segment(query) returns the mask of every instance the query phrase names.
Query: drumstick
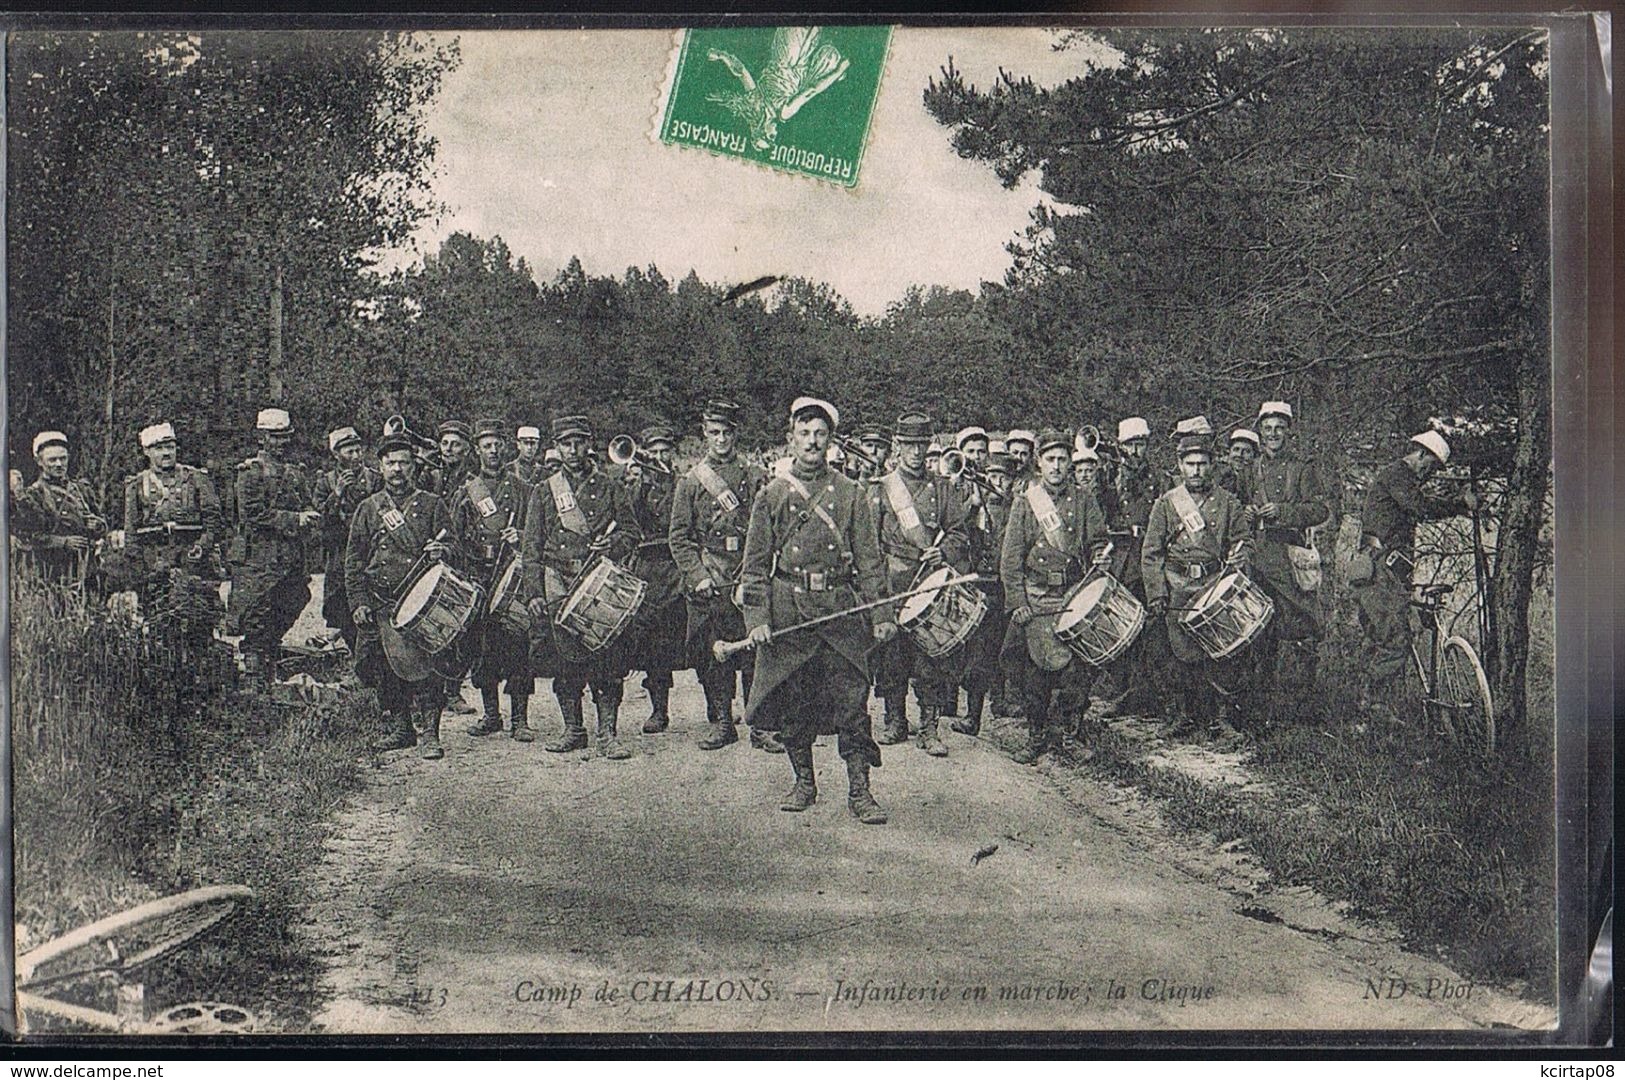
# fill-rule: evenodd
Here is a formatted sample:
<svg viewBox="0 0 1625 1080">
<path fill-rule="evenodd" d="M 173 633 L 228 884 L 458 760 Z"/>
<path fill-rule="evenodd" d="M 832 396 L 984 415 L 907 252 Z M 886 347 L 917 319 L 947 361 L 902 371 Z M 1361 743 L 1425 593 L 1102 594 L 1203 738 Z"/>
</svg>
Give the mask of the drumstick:
<svg viewBox="0 0 1625 1080">
<path fill-rule="evenodd" d="M 809 629 L 834 620 L 860 613 L 925 592 L 936 591 L 952 585 L 973 583 L 982 580 L 980 575 L 972 573 L 927 586 L 917 587 L 895 595 L 857 605 L 853 607 L 796 623 L 782 629 L 769 631 L 772 639 L 794 632 Z M 754 648 L 754 642 L 748 638 L 733 642 L 715 641 L 711 652 L 717 662 L 724 662 L 737 653 Z"/>
</svg>

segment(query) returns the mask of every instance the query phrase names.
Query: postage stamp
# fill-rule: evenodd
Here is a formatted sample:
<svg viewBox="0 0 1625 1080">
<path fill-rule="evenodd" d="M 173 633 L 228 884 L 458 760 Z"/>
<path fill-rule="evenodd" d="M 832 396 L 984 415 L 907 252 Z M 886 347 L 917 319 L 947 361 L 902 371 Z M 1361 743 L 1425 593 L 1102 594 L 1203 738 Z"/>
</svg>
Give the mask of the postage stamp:
<svg viewBox="0 0 1625 1080">
<path fill-rule="evenodd" d="M 849 187 L 855 186 L 892 35 L 890 26 L 804 27 L 695 29 L 684 30 L 678 59 L 666 90 L 659 135 L 663 143 L 693 147 Z"/>
</svg>

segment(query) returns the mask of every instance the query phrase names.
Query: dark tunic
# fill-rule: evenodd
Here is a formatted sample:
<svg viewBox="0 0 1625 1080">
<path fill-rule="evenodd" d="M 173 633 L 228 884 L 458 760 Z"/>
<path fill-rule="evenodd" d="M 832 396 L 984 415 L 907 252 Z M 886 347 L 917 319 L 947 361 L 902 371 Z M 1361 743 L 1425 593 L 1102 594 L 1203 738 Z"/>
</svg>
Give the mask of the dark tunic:
<svg viewBox="0 0 1625 1080">
<path fill-rule="evenodd" d="M 501 532 L 511 524 L 523 534 L 532 489 L 506 468 L 494 476 L 469 477 L 449 501 L 453 530 L 469 573 L 486 589 L 487 601 L 499 575 L 520 552 L 501 538 Z M 528 635 L 513 632 L 488 614 L 488 603 L 482 603 L 464 649 L 473 661 L 472 679 L 476 686 L 489 687 L 504 679 L 510 680 L 510 694 L 519 683 L 521 692 L 528 692 L 528 684 L 533 681 Z M 529 598 L 521 586 L 520 601 Z"/>
<path fill-rule="evenodd" d="M 1142 549 L 1142 567 L 1148 603 L 1167 599 L 1166 628 L 1174 656 L 1186 663 L 1207 662 L 1207 655 L 1179 621 L 1194 599 L 1227 571 L 1224 564 L 1234 544 L 1242 541 L 1244 555 L 1250 546 L 1250 534 L 1240 502 L 1228 491 L 1213 483 L 1206 493 L 1190 493 L 1205 524 L 1197 533 L 1189 531 L 1170 502 L 1170 492 L 1159 497 L 1152 509 Z"/>
<path fill-rule="evenodd" d="M 646 467 L 629 491 L 629 501 L 642 538 L 629 568 L 649 584 L 630 650 L 632 667 L 649 673 L 668 672 L 684 667 L 687 612 L 683 597 L 682 579 L 668 541 L 676 480 L 674 475 Z"/>
<path fill-rule="evenodd" d="M 40 572 L 51 580 L 65 581 L 79 578 L 81 567 L 87 567 L 92 552 L 76 553 L 66 545 L 67 538 L 77 536 L 94 542 L 106 532 L 107 525 L 99 510 L 95 494 L 88 482 L 82 479 L 70 479 L 59 485 L 42 475 L 24 489 L 19 500 L 21 505 L 14 529 L 31 553 Z"/>
<path fill-rule="evenodd" d="M 207 636 L 225 612 L 217 587 L 222 576 L 217 547 L 222 523 L 221 502 L 207 471 L 179 463 L 166 475 L 149 468 L 125 481 L 123 523 L 128 548 L 140 570 L 142 602 L 150 614 L 160 607 L 174 607 L 178 601 L 183 623 L 201 639 Z"/>
<path fill-rule="evenodd" d="M 341 631 L 346 641 L 354 647 L 355 633 L 348 596 L 344 581 L 343 564 L 351 519 L 362 501 L 383 488 L 382 478 L 377 470 L 363 464 L 353 468 L 336 467 L 318 474 L 313 491 L 313 502 L 320 515 L 324 578 L 323 616 L 328 625 Z"/>
<path fill-rule="evenodd" d="M 243 535 L 243 562 L 234 574 L 230 598 L 231 618 L 240 629 L 247 648 L 263 651 L 274 648 L 311 598 L 305 564 L 306 531 L 299 525 L 299 513 L 313 509 L 310 483 L 304 469 L 296 463 L 273 461 L 262 454 L 242 462 L 236 470 L 236 502 Z"/>
<path fill-rule="evenodd" d="M 379 624 L 393 618 L 401 597 L 423 555 L 423 545 L 445 530 L 450 541 L 451 520 L 444 501 L 430 492 L 416 490 L 398 497 L 382 490 L 364 499 L 352 519 L 344 560 L 344 585 L 353 607 L 371 607 L 373 620 L 357 629 L 357 673 L 368 685 L 381 688 L 399 680 L 383 659 Z M 391 508 L 401 513 L 399 526 L 389 529 L 385 515 Z M 440 680 L 426 677 L 421 682 L 434 686 L 438 695 Z"/>
<path fill-rule="evenodd" d="M 1254 476 L 1243 487 L 1250 494 L 1253 506 L 1273 502 L 1279 507 L 1279 516 L 1271 522 L 1258 521 L 1256 541 L 1252 554 L 1253 577 L 1273 599 L 1277 611 L 1268 632 L 1283 641 L 1297 641 L 1317 638 L 1320 633 L 1320 616 L 1315 593 L 1302 590 L 1296 584 L 1286 546 L 1306 546 L 1308 530 L 1326 520 L 1330 510 L 1317 468 L 1284 450 L 1273 457 L 1262 455 L 1255 464 Z M 1249 500 L 1238 490 L 1237 497 L 1245 505 Z"/>
<path fill-rule="evenodd" d="M 1002 650 L 1006 658 L 1019 658 L 1046 671 L 1060 671 L 1072 667 L 1076 655 L 1055 637 L 1054 627 L 1068 593 L 1081 580 L 1092 557 L 1108 540 L 1106 519 L 1096 499 L 1069 483 L 1058 491 L 1049 491 L 1065 535 L 1066 547 L 1053 545 L 1038 521 L 1026 492 L 1014 497 L 1001 551 L 1000 571 L 1007 614 L 1025 605 L 1035 613 L 1024 629 L 1011 620 Z"/>
<path fill-rule="evenodd" d="M 814 470 L 777 476 L 760 491 L 752 505 L 741 569 L 741 587 L 745 625 L 782 627 L 884 597 L 885 575 L 870 503 L 859 485 L 822 465 Z M 751 725 L 790 734 L 840 733 L 847 756 L 860 752 L 878 765 L 879 754 L 868 734 L 868 717 L 863 708 L 868 692 L 868 653 L 873 641 L 872 625 L 891 619 L 891 612 L 875 609 L 772 640 L 758 650 L 746 718 Z M 817 683 L 796 677 L 805 670 L 818 673 Z"/>
<path fill-rule="evenodd" d="M 668 534 L 669 546 L 688 600 L 686 639 L 690 661 L 703 671 L 715 665 L 710 649 L 715 640 L 737 640 L 744 635 L 744 624 L 736 596 L 750 510 L 757 493 L 767 484 L 766 472 L 737 455 L 727 462 L 708 455 L 706 462 L 733 495 L 733 506 L 727 507 L 707 489 L 693 470 L 678 481 L 673 492 Z M 753 662 L 747 654 L 739 654 L 728 662 L 734 668 Z M 708 580 L 711 586 L 710 596 L 700 596 L 696 590 Z"/>
<path fill-rule="evenodd" d="M 977 586 L 989 601 L 987 613 L 968 641 L 966 648 L 964 685 L 968 688 L 989 686 L 997 675 L 999 655 L 1007 629 L 1008 617 L 999 565 L 1004 534 L 1011 512 L 1011 502 L 984 491 L 970 510 L 968 525 L 972 568 L 982 579 Z"/>
<path fill-rule="evenodd" d="M 1154 470 L 1142 460 L 1138 468 L 1125 463 L 1116 468 L 1110 484 L 1106 487 L 1103 508 L 1106 512 L 1110 537 L 1113 546 L 1108 570 L 1143 601 L 1144 593 L 1141 571 L 1141 545 L 1152 506 L 1160 493 Z"/>
</svg>

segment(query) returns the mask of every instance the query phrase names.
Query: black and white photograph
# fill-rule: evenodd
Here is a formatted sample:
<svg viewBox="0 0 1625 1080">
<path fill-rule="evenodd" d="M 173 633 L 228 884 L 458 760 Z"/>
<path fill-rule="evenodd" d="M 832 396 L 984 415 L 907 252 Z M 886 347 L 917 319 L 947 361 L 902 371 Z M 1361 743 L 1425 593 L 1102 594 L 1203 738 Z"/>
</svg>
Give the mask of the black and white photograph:
<svg viewBox="0 0 1625 1080">
<path fill-rule="evenodd" d="M 1560 881 L 1557 551 L 1553 397 L 1563 298 L 1554 251 L 1554 16 L 1359 25 L 1220 19 L 1209 22 L 867 25 L 850 20 L 530 28 L 20 27 L 5 41 L 5 429 L 14 1030 L 26 1038 L 158 1035 L 832 1036 L 908 1032 L 918 1046 L 957 1036 L 1282 1032 L 1544 1038 L 1559 1028 L 1559 935 Z"/>
</svg>

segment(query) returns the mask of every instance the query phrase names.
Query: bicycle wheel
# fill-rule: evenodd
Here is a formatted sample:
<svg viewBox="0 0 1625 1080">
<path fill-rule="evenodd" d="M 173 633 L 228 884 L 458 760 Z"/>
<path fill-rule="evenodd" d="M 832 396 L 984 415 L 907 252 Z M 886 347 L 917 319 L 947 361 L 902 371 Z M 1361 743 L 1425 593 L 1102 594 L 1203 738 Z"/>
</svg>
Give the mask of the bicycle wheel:
<svg viewBox="0 0 1625 1080">
<path fill-rule="evenodd" d="M 1440 660 L 1438 696 L 1453 715 L 1453 727 L 1458 738 L 1480 744 L 1487 753 L 1495 750 L 1496 734 L 1493 701 L 1486 674 L 1472 645 L 1461 637 L 1451 637 L 1443 644 Z"/>
<path fill-rule="evenodd" d="M 172 952 L 233 914 L 254 893 L 245 885 L 229 885 L 202 888 L 156 900 L 83 926 L 17 958 L 17 988 L 32 989 L 104 972 L 119 974 L 134 970 Z"/>
</svg>

